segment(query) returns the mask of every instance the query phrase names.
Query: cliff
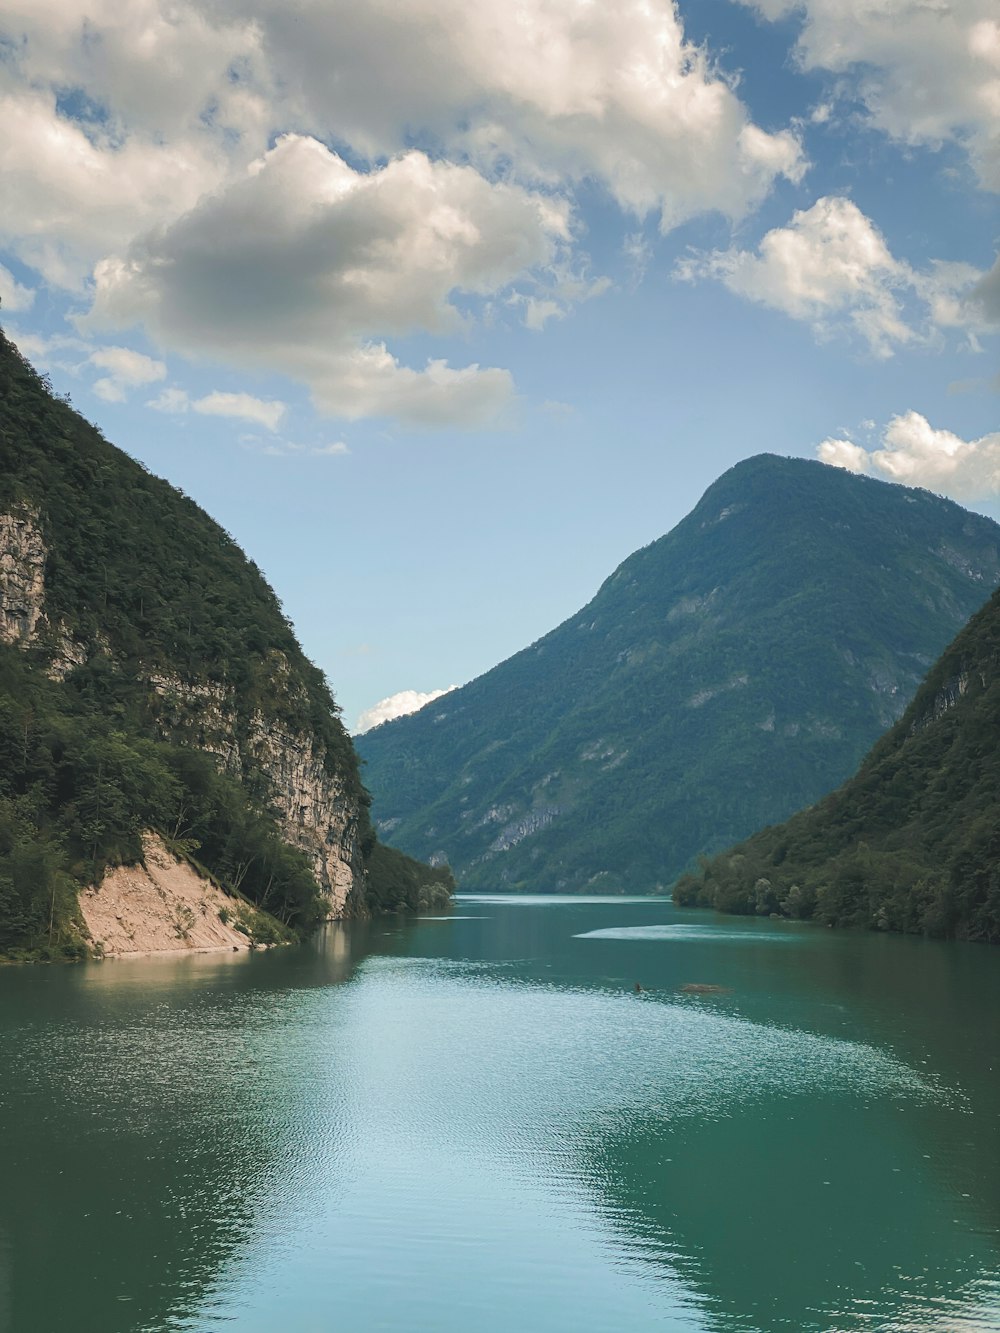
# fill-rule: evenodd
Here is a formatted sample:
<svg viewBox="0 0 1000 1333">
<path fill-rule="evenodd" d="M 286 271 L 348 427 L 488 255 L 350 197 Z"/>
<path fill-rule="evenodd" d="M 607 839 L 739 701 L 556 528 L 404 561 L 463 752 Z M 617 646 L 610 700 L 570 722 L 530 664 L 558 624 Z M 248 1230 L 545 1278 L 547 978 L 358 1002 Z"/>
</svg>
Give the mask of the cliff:
<svg viewBox="0 0 1000 1333">
<path fill-rule="evenodd" d="M 675 899 L 682 905 L 711 906 L 730 913 L 776 913 L 835 924 L 1000 943 L 1000 599 L 998 592 L 958 635 L 927 676 L 901 720 L 879 740 L 854 776 L 822 801 L 705 863 L 697 874 L 684 876 L 675 887 Z"/>
<path fill-rule="evenodd" d="M 552 632 L 468 685 L 358 738 L 382 836 L 415 856 L 448 860 L 467 888 L 578 891 L 663 890 L 701 854 L 710 854 L 822 797 L 848 776 L 880 734 L 900 717 L 929 666 L 1000 580 L 1000 527 L 942 498 L 807 461 L 764 455 L 740 462 L 711 486 L 693 511 L 667 535 L 627 558 L 585 607 Z"/>
<path fill-rule="evenodd" d="M 389 899 L 368 870 L 374 843 L 358 760 L 326 681 L 304 655 L 272 589 L 227 533 L 182 493 L 147 472 L 61 401 L 0 333 L 0 748 L 7 763 L 0 775 L 0 950 L 80 940 L 71 886 L 99 882 L 108 865 L 142 863 L 144 833 L 158 829 L 192 846 L 212 873 L 300 932 L 321 917 L 364 914 L 382 907 L 412 906 L 428 888 L 423 866 L 403 865 Z M 16 865 L 29 854 L 47 861 L 35 884 L 49 884 L 50 911 L 42 910 L 43 889 L 30 890 Z"/>
</svg>

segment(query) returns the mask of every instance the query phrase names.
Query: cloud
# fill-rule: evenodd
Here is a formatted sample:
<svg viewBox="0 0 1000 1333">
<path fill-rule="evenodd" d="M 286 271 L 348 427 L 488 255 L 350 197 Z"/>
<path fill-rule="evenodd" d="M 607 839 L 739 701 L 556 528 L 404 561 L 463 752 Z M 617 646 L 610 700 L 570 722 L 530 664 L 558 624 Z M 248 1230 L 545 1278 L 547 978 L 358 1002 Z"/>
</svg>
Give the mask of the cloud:
<svg viewBox="0 0 1000 1333">
<path fill-rule="evenodd" d="M 465 331 L 480 307 L 506 303 L 514 289 L 527 326 L 538 329 L 604 288 L 581 274 L 571 200 L 577 187 L 598 185 L 630 215 L 655 218 L 663 232 L 708 211 L 739 219 L 757 206 L 780 176 L 799 181 L 806 166 L 795 130 L 754 125 L 736 89 L 703 47 L 688 41 L 672 0 L 617 0 L 613 6 L 554 0 L 491 9 L 458 0 L 411 0 L 362 6 L 339 0 L 157 0 L 9 0 L 0 16 L 0 173 L 0 242 L 55 286 L 95 294 L 90 329 L 145 327 L 166 346 L 292 375 L 309 386 L 319 408 L 348 418 L 388 414 L 419 425 L 483 425 L 502 418 L 515 393 L 510 373 L 500 367 L 449 364 L 439 356 L 408 365 L 392 341 L 411 333 L 443 335 Z M 97 392 L 116 395 L 122 385 L 108 375 Z M 341 157 L 323 145 L 349 145 Z"/>
<path fill-rule="evenodd" d="M 106 376 L 96 380 L 92 387 L 96 395 L 109 402 L 123 402 L 131 389 L 159 381 L 166 377 L 166 367 L 164 363 L 125 347 L 111 346 L 97 349 L 88 358 L 91 365 L 108 372 Z"/>
<path fill-rule="evenodd" d="M 158 207 L 164 194 L 129 190 L 127 171 L 109 171 L 116 154 L 140 154 L 165 166 L 176 149 L 194 165 L 245 163 L 279 133 L 293 128 L 346 142 L 371 159 L 392 157 L 413 142 L 415 132 L 437 144 L 441 155 L 493 168 L 501 159 L 518 180 L 563 184 L 598 179 L 622 206 L 634 212 L 658 211 L 664 228 L 711 209 L 739 217 L 758 203 L 778 175 L 800 176 L 803 166 L 800 144 L 790 130 L 765 131 L 751 121 L 733 86 L 702 48 L 686 39 L 678 10 L 667 0 L 620 0 L 609 7 L 558 0 L 489 8 L 457 0 L 401 0 L 393 5 L 355 5 L 346 0 L 302 0 L 292 9 L 282 0 L 88 0 L 8 0 L 0 28 L 8 40 L 7 81 L 20 92 L 45 97 L 72 90 L 72 115 L 59 116 L 66 129 L 80 120 L 95 152 L 76 142 L 74 156 L 106 170 L 125 209 Z M 75 195 L 96 210 L 75 176 L 59 185 L 46 160 L 41 175 L 63 200 Z M 184 183 L 168 172 L 167 189 Z"/>
<path fill-rule="evenodd" d="M 292 131 L 349 144 L 358 156 L 377 162 L 403 154 L 416 140 L 434 145 L 433 155 L 521 183 L 566 191 L 585 181 L 599 181 L 624 210 L 658 215 L 663 231 L 710 210 L 741 218 L 764 198 L 778 176 L 799 180 L 805 166 L 799 141 L 790 128 L 766 131 L 752 122 L 734 87 L 703 48 L 687 40 L 676 7 L 667 0 L 620 0 L 611 7 L 556 0 L 490 9 L 460 0 L 401 0 L 395 5 L 356 5 L 344 0 L 302 0 L 292 9 L 282 0 L 34 0 L 9 0 L 0 19 L 0 111 L 5 126 L 0 161 L 7 187 L 0 202 L 0 232 L 52 282 L 79 287 L 93 261 L 151 227 L 170 225 L 206 194 L 223 189 L 282 134 Z"/>
<path fill-rule="evenodd" d="M 353 734 L 361 734 L 384 722 L 412 713 L 453 690 L 458 687 L 453 685 L 446 688 L 425 693 L 412 690 L 406 690 L 383 699 L 360 714 Z"/>
<path fill-rule="evenodd" d="M 252 434 L 244 434 L 239 437 L 240 443 L 250 451 L 270 457 L 281 458 L 332 457 L 342 457 L 350 454 L 350 448 L 343 441 L 317 445 L 308 445 L 271 436 L 263 437 Z"/>
<path fill-rule="evenodd" d="M 177 415 L 187 412 L 190 406 L 190 400 L 186 391 L 178 387 L 169 387 L 164 389 L 153 399 L 147 401 L 146 406 L 160 412 Z"/>
<path fill-rule="evenodd" d="M 822 461 L 859 473 L 872 472 L 892 481 L 922 487 L 966 501 L 994 497 L 1000 494 L 1000 432 L 990 433 L 977 440 L 966 441 L 948 430 L 936 429 L 919 413 L 910 411 L 891 419 L 883 433 L 880 447 L 867 449 L 848 440 L 828 439 L 817 446 L 817 457 Z"/>
<path fill-rule="evenodd" d="M 983 275 L 969 265 L 936 263 L 922 274 L 893 256 L 877 227 L 849 199 L 831 196 L 820 198 L 810 209 L 795 212 L 789 225 L 768 231 L 755 253 L 737 248 L 692 256 L 680 262 L 675 273 L 682 279 L 715 278 L 736 294 L 811 324 L 820 337 L 847 330 L 865 341 L 876 356 L 891 357 L 896 347 L 927 336 L 929 326 L 974 328 L 983 322 L 969 304 L 973 283 Z M 919 305 L 920 316 L 909 309 Z"/>
<path fill-rule="evenodd" d="M 0 265 L 0 308 L 5 313 L 23 312 L 29 310 L 33 304 L 36 294 L 34 290 L 22 286 L 4 266 Z"/>
<path fill-rule="evenodd" d="M 59 334 L 44 336 L 32 332 L 13 329 L 6 330 L 25 357 L 36 367 L 42 367 L 48 370 L 56 369 L 75 376 L 79 373 L 82 364 L 86 364 L 91 345 L 76 337 Z"/>
<path fill-rule="evenodd" d="M 788 129 L 770 133 L 753 124 L 730 82 L 717 71 L 705 50 L 686 40 L 678 11 L 669 0 L 620 0 L 612 5 L 582 4 L 577 0 L 552 0 L 528 5 L 476 6 L 461 0 L 402 0 L 393 6 L 348 4 L 346 0 L 303 0 L 292 13 L 279 0 L 258 0 L 253 9 L 276 81 L 293 89 L 301 117 L 317 131 L 333 125 L 344 139 L 374 157 L 399 151 L 417 126 L 435 139 L 450 156 L 465 156 L 489 170 L 501 163 L 519 180 L 562 186 L 586 180 L 598 180 L 622 207 L 637 214 L 658 213 L 663 230 L 708 210 L 739 218 L 760 202 L 779 174 L 798 179 L 804 167 L 799 141 Z"/>
<path fill-rule="evenodd" d="M 121 140 L 103 127 L 85 127 L 59 114 L 55 93 L 21 89 L 0 96 L 0 117 L 5 129 L 0 141 L 0 170 L 5 184 L 0 196 L 0 236 L 23 261 L 38 270 L 51 285 L 81 289 L 94 261 L 130 239 L 138 229 L 156 225 L 193 203 L 224 171 L 224 155 L 211 141 L 147 142 L 134 135 Z"/>
<path fill-rule="evenodd" d="M 102 261 L 96 268 L 94 303 L 81 328 L 123 327 L 142 322 L 163 344 L 199 350 L 245 366 L 276 368 L 309 385 L 320 408 L 342 416 L 390 415 L 427 424 L 483 421 L 495 415 L 512 396 L 509 373 L 477 365 L 454 369 L 438 358 L 418 370 L 401 364 L 378 335 L 461 331 L 465 322 L 451 298 L 454 293 L 486 296 L 555 261 L 570 236 L 569 210 L 563 201 L 486 179 L 473 169 L 434 161 L 414 151 L 370 173 L 359 172 L 314 139 L 287 135 L 228 189 L 206 199 L 172 226 L 144 235 L 122 255 Z"/>
<path fill-rule="evenodd" d="M 145 228 L 169 221 L 266 147 L 272 106 L 258 30 L 233 4 L 231 15 L 192 0 L 6 0 L 0 20 L 0 112 L 5 130 L 0 143 L 0 168 L 6 185 L 0 197 L 0 236 L 54 285 L 81 287 L 94 261 Z"/>
<path fill-rule="evenodd" d="M 995 0 L 950 0 L 946 3 L 930 3 L 926 0 L 748 0 L 742 0 L 768 19 L 777 20 L 794 13 L 803 17 L 797 47 L 798 62 L 807 70 L 825 70 L 846 79 L 840 88 L 862 101 L 873 124 L 895 139 L 909 145 L 935 148 L 949 141 L 960 143 L 969 153 L 983 184 L 992 189 L 1000 188 L 1000 142 L 996 136 L 1000 110 L 1000 25 Z"/>
<path fill-rule="evenodd" d="M 276 430 L 286 412 L 286 405 L 280 401 L 259 399 L 247 393 L 215 391 L 190 403 L 191 408 L 196 412 L 205 415 L 228 417 L 254 422 L 272 431 Z"/>
</svg>

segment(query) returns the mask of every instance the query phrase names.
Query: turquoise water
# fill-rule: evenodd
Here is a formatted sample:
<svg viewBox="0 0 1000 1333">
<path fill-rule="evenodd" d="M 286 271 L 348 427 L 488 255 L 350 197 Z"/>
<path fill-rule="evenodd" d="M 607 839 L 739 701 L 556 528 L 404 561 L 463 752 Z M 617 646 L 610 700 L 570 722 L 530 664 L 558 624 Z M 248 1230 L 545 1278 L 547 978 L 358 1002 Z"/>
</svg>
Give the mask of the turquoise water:
<svg viewBox="0 0 1000 1333">
<path fill-rule="evenodd" d="M 0 971 L 0 1119 L 5 1165 L 0 1182 L 0 1328 L 30 1333 L 188 1330 L 297 1333 L 648 1330 L 1000 1331 L 1000 951 L 679 912 L 663 900 L 463 898 L 447 916 L 334 928 L 295 950 Z"/>
</svg>

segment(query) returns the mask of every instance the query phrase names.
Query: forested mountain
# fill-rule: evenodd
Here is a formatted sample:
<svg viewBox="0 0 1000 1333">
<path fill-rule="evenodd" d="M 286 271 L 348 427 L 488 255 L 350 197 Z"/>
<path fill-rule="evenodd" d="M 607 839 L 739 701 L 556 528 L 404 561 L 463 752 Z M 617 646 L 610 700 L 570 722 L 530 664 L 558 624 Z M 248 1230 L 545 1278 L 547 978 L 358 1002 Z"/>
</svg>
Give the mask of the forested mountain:
<svg viewBox="0 0 1000 1333">
<path fill-rule="evenodd" d="M 77 952 L 83 947 L 75 893 L 110 865 L 139 859 L 142 831 L 152 829 L 291 929 L 304 930 L 320 918 L 414 902 L 449 878 L 376 845 L 355 753 L 323 676 L 306 658 L 262 573 L 197 505 L 106 441 L 39 377 L 0 333 L 0 950 Z"/>
<path fill-rule="evenodd" d="M 996 593 L 938 660 L 900 721 L 873 747 L 856 776 L 815 805 L 718 856 L 675 885 L 675 899 L 682 905 L 707 905 L 732 913 L 778 913 L 830 923 L 1000 942 L 1000 593 Z"/>
<path fill-rule="evenodd" d="M 700 854 L 713 852 L 821 797 L 852 772 L 878 736 L 900 716 L 930 665 L 1000 579 L 997 524 L 938 497 L 807 461 L 764 455 L 744 461 L 722 476 L 674 531 L 626 559 L 584 609 L 536 643 L 461 689 L 357 739 L 383 836 L 415 856 L 448 861 L 467 888 L 646 891 L 667 887 Z"/>
</svg>

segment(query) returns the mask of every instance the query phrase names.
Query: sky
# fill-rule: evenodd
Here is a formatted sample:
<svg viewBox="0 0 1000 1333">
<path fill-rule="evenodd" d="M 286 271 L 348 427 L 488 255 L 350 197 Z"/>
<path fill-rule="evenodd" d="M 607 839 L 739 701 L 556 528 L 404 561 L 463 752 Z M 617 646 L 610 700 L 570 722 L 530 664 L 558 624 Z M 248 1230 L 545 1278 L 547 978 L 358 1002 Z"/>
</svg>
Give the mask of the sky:
<svg viewBox="0 0 1000 1333">
<path fill-rule="evenodd" d="M 576 612 L 627 554 L 670 530 L 726 468 L 760 451 L 808 457 L 933 490 L 1000 517 L 1000 13 L 995 0 L 574 0 L 515 0 L 497 8 L 442 0 L 6 0 L 0 16 L 0 320 L 25 354 L 108 438 L 201 503 L 262 567 L 354 730 L 477 676 Z"/>
</svg>

